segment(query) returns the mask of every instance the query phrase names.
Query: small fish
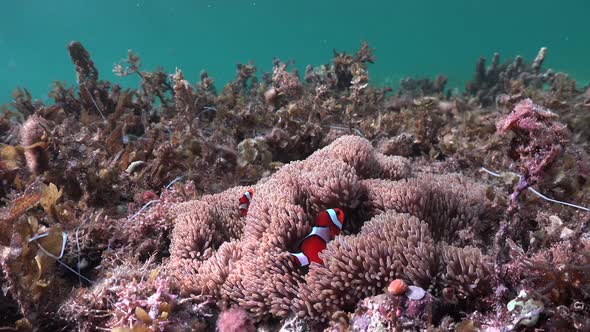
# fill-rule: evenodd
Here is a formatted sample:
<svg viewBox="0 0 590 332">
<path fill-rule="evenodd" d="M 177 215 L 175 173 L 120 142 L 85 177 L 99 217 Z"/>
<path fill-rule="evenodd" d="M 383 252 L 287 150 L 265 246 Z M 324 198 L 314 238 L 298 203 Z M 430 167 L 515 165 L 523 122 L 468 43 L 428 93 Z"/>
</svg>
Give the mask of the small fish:
<svg viewBox="0 0 590 332">
<path fill-rule="evenodd" d="M 254 190 L 253 189 L 249 189 L 240 197 L 239 202 L 239 209 L 242 216 L 246 216 L 247 214 L 250 203 L 254 194 Z"/>
<path fill-rule="evenodd" d="M 343 211 L 337 208 L 332 209 L 328 209 L 319 213 L 314 220 L 315 224 L 311 231 L 302 241 L 299 246 L 300 252 L 291 254 L 296 260 L 298 265 L 301 267 L 308 266 L 312 261 L 322 265 L 323 261 L 319 257 L 319 253 L 325 249 L 328 242 L 332 240 L 338 235 L 342 229 L 344 220 L 344 215 Z"/>
</svg>

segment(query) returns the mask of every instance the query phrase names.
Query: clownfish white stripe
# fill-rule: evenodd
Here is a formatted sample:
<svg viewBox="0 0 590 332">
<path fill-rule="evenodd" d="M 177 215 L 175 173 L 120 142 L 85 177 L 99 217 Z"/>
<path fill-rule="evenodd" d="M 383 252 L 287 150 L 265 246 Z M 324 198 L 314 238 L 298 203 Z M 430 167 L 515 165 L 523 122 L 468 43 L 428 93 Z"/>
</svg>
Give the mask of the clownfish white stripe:
<svg viewBox="0 0 590 332">
<path fill-rule="evenodd" d="M 301 267 L 309 265 L 309 260 L 305 254 L 303 253 L 291 253 L 291 255 L 295 257 L 299 262 Z"/>
<path fill-rule="evenodd" d="M 241 204 L 239 205 L 239 209 L 248 209 L 249 204 L 245 203 L 246 204 Z"/>
<path fill-rule="evenodd" d="M 313 227 L 311 232 L 307 235 L 305 239 L 310 237 L 314 235 L 318 236 L 327 243 L 328 242 L 330 241 L 330 234 L 329 227 L 320 227 L 317 226 Z"/>
<path fill-rule="evenodd" d="M 339 228 L 338 229 L 342 230 L 343 225 L 342 224 L 337 217 L 336 213 L 334 209 L 329 209 L 327 210 L 326 210 L 335 226 Z"/>
<path fill-rule="evenodd" d="M 246 191 L 244 194 L 244 195 L 248 200 L 248 202 L 250 202 L 252 198 L 251 194 L 249 193 L 251 192 Z"/>
</svg>

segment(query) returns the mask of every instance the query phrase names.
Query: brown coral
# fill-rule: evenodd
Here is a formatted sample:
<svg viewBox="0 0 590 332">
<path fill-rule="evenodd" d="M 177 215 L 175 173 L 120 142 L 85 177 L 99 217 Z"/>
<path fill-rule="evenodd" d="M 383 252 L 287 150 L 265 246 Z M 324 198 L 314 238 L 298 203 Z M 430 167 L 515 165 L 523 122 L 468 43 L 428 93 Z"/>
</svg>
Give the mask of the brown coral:
<svg viewBox="0 0 590 332">
<path fill-rule="evenodd" d="M 77 80 L 78 84 L 88 84 L 92 86 L 95 84 L 98 79 L 99 74 L 92 61 L 89 54 L 80 42 L 76 41 L 72 41 L 67 46 L 72 62 L 74 63 L 77 75 Z"/>
<path fill-rule="evenodd" d="M 26 164 L 30 172 L 36 175 L 40 174 L 49 167 L 49 156 L 47 150 L 46 152 L 49 132 L 47 121 L 41 117 L 34 115 L 28 118 L 21 128 L 21 143 L 24 147 L 25 151 Z"/>
<path fill-rule="evenodd" d="M 486 293 L 490 289 L 482 287 L 489 279 L 489 260 L 477 250 L 449 247 L 441 241 L 477 244 L 479 239 L 459 236 L 459 229 L 466 227 L 482 228 L 492 209 L 482 187 L 467 181 L 459 176 L 422 176 L 416 179 L 402 180 L 411 173 L 408 161 L 400 157 L 387 157 L 375 151 L 367 141 L 354 136 L 345 136 L 312 155 L 306 160 L 286 165 L 271 177 L 259 183 L 243 226 L 243 233 L 237 240 L 222 244 L 217 250 L 218 236 L 210 205 L 229 214 L 237 212 L 237 203 L 242 187 L 218 194 L 217 204 L 207 198 L 190 204 L 200 207 L 192 215 L 182 214 L 177 218 L 177 229 L 174 233 L 169 269 L 184 292 L 215 297 L 224 307 L 234 302 L 260 320 L 270 315 L 285 317 L 292 311 L 320 321 L 338 310 L 350 310 L 359 299 L 379 293 L 393 278 L 402 278 L 424 287 L 435 286 L 456 287 L 458 293 L 474 294 Z M 308 272 L 297 267 L 289 254 L 311 229 L 313 216 L 322 210 L 331 207 L 339 207 L 349 215 L 345 228 L 345 236 L 339 236 L 320 254 L 325 265 L 312 264 Z M 367 216 L 377 216 L 368 222 L 363 222 Z"/>
<path fill-rule="evenodd" d="M 553 83 L 556 74 L 550 69 L 541 72 L 541 68 L 545 58 L 546 48 L 542 47 L 539 51 L 535 59 L 531 62 L 525 62 L 521 56 L 517 56 L 512 62 L 508 61 L 504 63 L 500 63 L 500 54 L 494 53 L 490 66 L 486 69 L 485 62 L 485 58 L 481 57 L 477 62 L 473 79 L 466 84 L 466 95 L 473 97 L 485 106 L 492 105 L 498 96 L 504 93 L 511 94 L 515 94 L 520 93 L 527 88 L 534 88 L 541 89 L 545 83 Z"/>
</svg>

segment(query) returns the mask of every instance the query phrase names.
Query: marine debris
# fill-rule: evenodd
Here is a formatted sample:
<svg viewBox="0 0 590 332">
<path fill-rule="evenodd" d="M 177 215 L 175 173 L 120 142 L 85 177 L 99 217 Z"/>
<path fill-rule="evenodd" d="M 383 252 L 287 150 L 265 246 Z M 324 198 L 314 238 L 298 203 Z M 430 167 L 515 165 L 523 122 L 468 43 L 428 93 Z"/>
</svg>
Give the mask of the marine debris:
<svg viewBox="0 0 590 332">
<path fill-rule="evenodd" d="M 397 91 L 372 86 L 368 70 L 376 59 L 366 42 L 354 54 L 334 51 L 332 62 L 317 67 L 307 66 L 302 78 L 289 62 L 274 59 L 272 72 L 258 75 L 254 63 L 238 64 L 235 79 L 217 91 L 214 80 L 203 70 L 197 83 L 187 81 L 181 69 L 145 71 L 138 55 L 132 52 L 112 69 L 117 76 L 138 75 L 139 87 L 129 89 L 101 79 L 89 51 L 76 40 L 67 46 L 78 79 L 73 86 L 55 82 L 48 104 L 36 100 L 25 88 L 15 90 L 0 119 L 0 330 L 161 331 L 255 330 L 312 331 L 425 330 L 458 331 L 529 329 L 564 330 L 590 330 L 590 236 L 588 211 L 577 207 L 590 205 L 588 150 L 590 87 L 580 87 L 565 74 L 543 69 L 545 47 L 530 63 L 519 57 L 501 64 L 497 53 L 487 69 L 483 58 L 477 62 L 475 75 L 462 95 L 446 90 L 446 78 L 405 78 Z"/>
</svg>

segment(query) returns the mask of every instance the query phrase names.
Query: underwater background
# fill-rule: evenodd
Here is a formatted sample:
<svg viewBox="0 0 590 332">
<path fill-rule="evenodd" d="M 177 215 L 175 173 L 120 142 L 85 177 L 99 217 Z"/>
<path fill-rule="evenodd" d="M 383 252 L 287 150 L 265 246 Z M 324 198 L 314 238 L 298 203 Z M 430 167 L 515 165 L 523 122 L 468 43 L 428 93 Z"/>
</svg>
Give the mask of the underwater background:
<svg viewBox="0 0 590 332">
<path fill-rule="evenodd" d="M 590 169 L 590 78 L 587 19 L 588 1 L 413 1 L 363 2 L 208 1 L 176 2 L 121 1 L 0 2 L 0 265 L 0 331 L 226 332 L 399 331 L 590 331 Z"/>
<path fill-rule="evenodd" d="M 260 71 L 271 71 L 273 56 L 284 60 L 294 59 L 300 71 L 308 64 L 317 65 L 330 58 L 333 50 L 353 52 L 364 39 L 375 49 L 376 63 L 369 68 L 373 84 L 396 86 L 402 77 L 434 77 L 437 73 L 449 76 L 448 87 L 461 89 L 473 73 L 474 65 L 480 56 L 490 59 L 494 52 L 500 52 L 502 61 L 520 54 L 527 60 L 532 60 L 542 45 L 549 48 L 545 67 L 565 72 L 583 85 L 590 81 L 590 68 L 587 64 L 590 47 L 586 22 L 590 2 L 582 0 L 554 1 L 549 0 L 527 1 L 420 0 L 416 1 L 281 1 L 259 0 L 237 1 L 69 1 L 3 1 L 0 7 L 3 14 L 0 23 L 0 104 L 11 101 L 11 91 L 17 86 L 29 88 L 33 96 L 46 100 L 52 81 L 59 80 L 71 84 L 76 81 L 65 45 L 73 39 L 82 42 L 91 54 L 102 79 L 134 86 L 136 77 L 120 78 L 111 73 L 112 65 L 126 56 L 129 48 L 142 57 L 143 70 L 154 70 L 159 64 L 168 72 L 173 72 L 175 67 L 181 68 L 189 81 L 196 81 L 202 69 L 206 69 L 219 88 L 235 75 L 235 64 L 252 60 Z"/>
</svg>

